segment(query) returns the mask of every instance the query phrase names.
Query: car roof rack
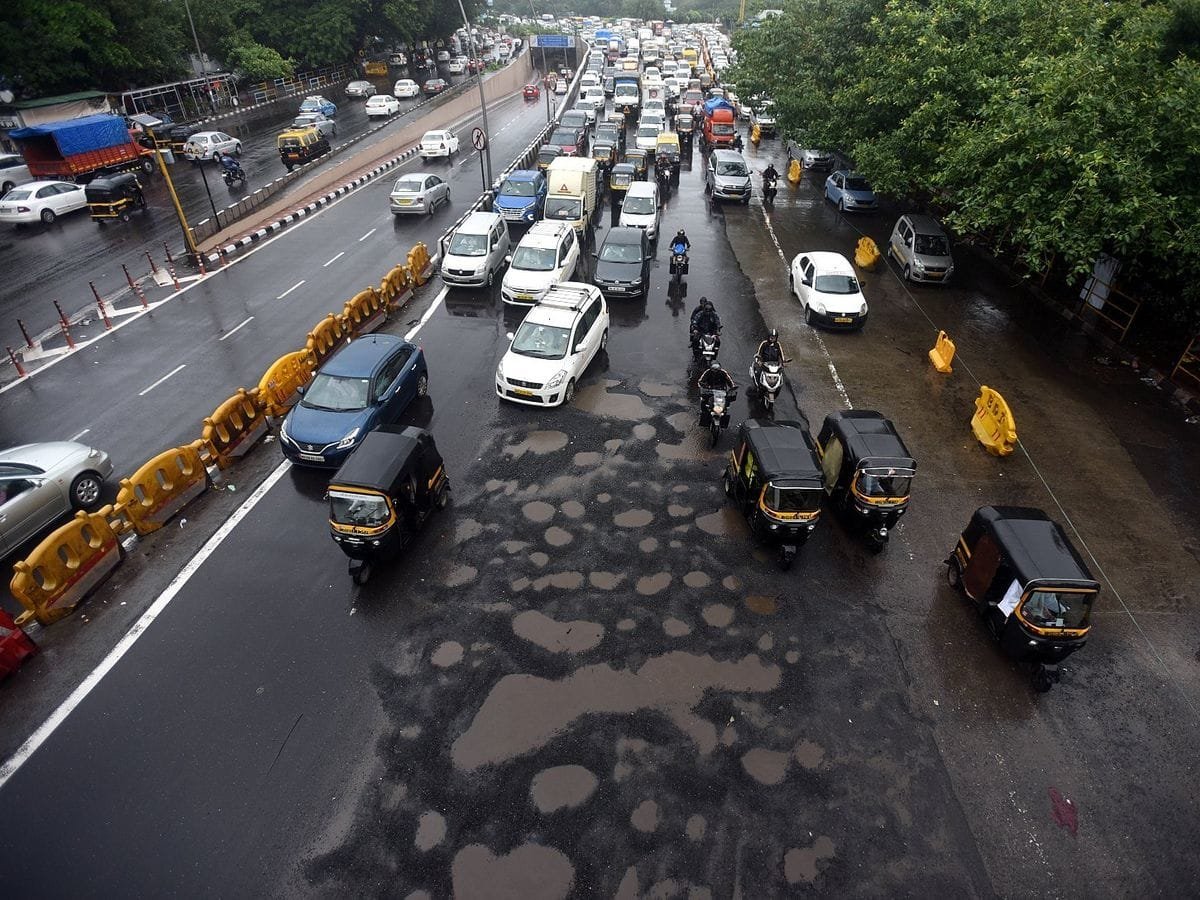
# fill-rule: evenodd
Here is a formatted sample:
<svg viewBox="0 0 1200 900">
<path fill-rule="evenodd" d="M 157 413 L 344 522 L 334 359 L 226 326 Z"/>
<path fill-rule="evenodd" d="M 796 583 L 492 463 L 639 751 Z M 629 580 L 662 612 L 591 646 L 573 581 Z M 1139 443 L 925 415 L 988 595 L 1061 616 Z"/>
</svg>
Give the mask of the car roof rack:
<svg viewBox="0 0 1200 900">
<path fill-rule="evenodd" d="M 579 311 L 592 299 L 592 292 L 585 287 L 570 287 L 563 284 L 556 284 L 551 287 L 546 295 L 539 301 L 538 305 Z"/>
</svg>

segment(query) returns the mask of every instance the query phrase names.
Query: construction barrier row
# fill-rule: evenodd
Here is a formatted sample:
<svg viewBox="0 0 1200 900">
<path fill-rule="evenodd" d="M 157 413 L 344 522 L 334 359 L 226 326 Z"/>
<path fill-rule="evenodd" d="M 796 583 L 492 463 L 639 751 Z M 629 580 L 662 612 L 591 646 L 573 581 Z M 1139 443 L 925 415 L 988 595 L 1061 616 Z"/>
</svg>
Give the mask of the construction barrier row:
<svg viewBox="0 0 1200 900">
<path fill-rule="evenodd" d="M 213 469 L 224 470 L 246 454 L 268 433 L 268 421 L 282 418 L 295 403 L 322 363 L 350 338 L 376 330 L 411 299 L 415 285 L 423 284 L 433 272 L 427 247 L 420 242 L 407 254 L 407 263 L 393 267 L 376 287 L 367 287 L 345 302 L 341 312 L 326 315 L 308 332 L 304 348 L 284 355 L 270 364 L 255 388 L 240 388 L 203 420 L 201 439 L 160 453 L 121 481 L 116 503 L 93 513 L 82 512 L 46 537 L 25 559 L 16 563 L 9 589 L 26 610 L 16 621 L 17 627 L 32 620 L 46 626 L 66 616 L 117 567 L 125 555 L 120 536 L 130 532 L 145 536 L 159 529 L 211 486 Z"/>
</svg>

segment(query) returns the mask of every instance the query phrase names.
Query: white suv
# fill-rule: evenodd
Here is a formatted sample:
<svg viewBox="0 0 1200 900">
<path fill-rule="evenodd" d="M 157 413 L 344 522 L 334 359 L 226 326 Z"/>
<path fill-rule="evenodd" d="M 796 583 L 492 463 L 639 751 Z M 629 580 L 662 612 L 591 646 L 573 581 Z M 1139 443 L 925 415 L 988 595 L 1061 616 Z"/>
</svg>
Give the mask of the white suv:
<svg viewBox="0 0 1200 900">
<path fill-rule="evenodd" d="M 596 286 L 578 282 L 565 282 L 551 287 L 547 293 L 528 313 L 515 335 L 509 334 L 511 344 L 496 370 L 496 393 L 502 399 L 535 406 L 555 406 L 570 402 L 575 392 L 577 382 L 595 357 L 606 348 L 609 328 L 609 311 L 603 295 Z"/>
<path fill-rule="evenodd" d="M 571 223 L 555 221 L 543 221 L 532 224 L 509 259 L 509 267 L 503 278 L 500 295 L 505 303 L 519 305 L 532 305 L 543 298 L 552 285 L 564 282 L 574 275 L 580 256 L 579 244 Z"/>
</svg>

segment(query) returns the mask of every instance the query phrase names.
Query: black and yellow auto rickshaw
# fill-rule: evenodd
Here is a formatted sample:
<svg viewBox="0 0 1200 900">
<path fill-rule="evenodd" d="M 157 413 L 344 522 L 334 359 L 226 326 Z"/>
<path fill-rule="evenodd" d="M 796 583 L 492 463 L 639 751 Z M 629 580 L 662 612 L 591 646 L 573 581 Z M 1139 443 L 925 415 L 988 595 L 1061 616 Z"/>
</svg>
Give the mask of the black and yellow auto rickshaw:
<svg viewBox="0 0 1200 900">
<path fill-rule="evenodd" d="M 842 514 L 848 526 L 865 531 L 871 549 L 879 551 L 887 544 L 889 533 L 907 509 L 916 464 L 892 423 L 880 413 L 867 410 L 846 410 L 827 415 L 817 439 L 817 449 L 832 507 Z"/>
<path fill-rule="evenodd" d="M 289 129 L 279 134 L 277 138 L 277 145 L 284 167 L 290 172 L 295 166 L 304 164 L 330 151 L 329 141 L 316 126 L 305 126 L 305 127 Z"/>
<path fill-rule="evenodd" d="M 1040 509 L 990 506 L 976 510 L 948 561 L 948 581 L 977 606 L 990 631 L 1008 655 L 1033 666 L 1034 688 L 1046 692 L 1060 678 L 1058 663 L 1085 645 L 1090 628 L 1089 616 L 1100 587 L 1061 528 Z"/>
<path fill-rule="evenodd" d="M 562 149 L 558 146 L 546 144 L 539 148 L 536 157 L 536 167 L 543 172 L 547 170 L 552 162 L 561 155 Z"/>
<path fill-rule="evenodd" d="M 690 113 L 680 113 L 675 116 L 674 122 L 675 128 L 675 132 L 679 137 L 681 144 L 690 146 L 692 140 L 696 129 L 695 117 Z"/>
<path fill-rule="evenodd" d="M 634 165 L 629 162 L 622 162 L 613 166 L 609 176 L 609 187 L 614 207 L 622 204 L 629 187 L 636 178 L 636 171 Z"/>
<path fill-rule="evenodd" d="M 349 572 L 357 584 L 366 582 L 376 561 L 403 548 L 419 533 L 420 527 L 433 512 L 446 506 L 450 487 L 443 462 L 430 433 L 417 427 L 385 426 L 369 433 L 333 477 L 327 490 L 332 537 L 349 559 Z"/>
<path fill-rule="evenodd" d="M 85 197 L 92 220 L 100 224 L 115 218 L 128 222 L 131 218 L 131 211 L 135 209 L 145 209 L 146 202 L 141 184 L 134 173 L 121 173 L 93 179 L 85 187 Z"/>
<path fill-rule="evenodd" d="M 603 176 L 606 176 L 616 161 L 617 151 L 616 147 L 612 143 L 597 141 L 591 148 L 591 157 L 596 160 Z"/>
<path fill-rule="evenodd" d="M 622 162 L 631 163 L 634 167 L 636 180 L 646 180 L 649 164 L 649 153 L 645 149 L 636 148 L 629 148 L 625 151 Z"/>
<path fill-rule="evenodd" d="M 626 128 L 627 122 L 626 114 L 620 111 L 615 111 L 608 114 L 606 121 L 612 123 L 616 124 L 623 130 Z"/>
<path fill-rule="evenodd" d="M 800 546 L 807 540 L 817 523 L 824 489 L 822 472 L 808 427 L 800 422 L 750 419 L 742 424 L 722 480 L 725 493 L 736 503 L 746 517 L 753 532 L 761 540 L 777 545 L 779 565 L 785 570 L 790 567 Z"/>
</svg>

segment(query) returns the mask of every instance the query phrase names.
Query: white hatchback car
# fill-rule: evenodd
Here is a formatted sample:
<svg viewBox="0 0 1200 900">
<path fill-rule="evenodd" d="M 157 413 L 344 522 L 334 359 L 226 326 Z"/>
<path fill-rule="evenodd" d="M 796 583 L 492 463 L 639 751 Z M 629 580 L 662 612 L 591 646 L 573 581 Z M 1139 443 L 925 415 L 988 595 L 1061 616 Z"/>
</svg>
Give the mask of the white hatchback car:
<svg viewBox="0 0 1200 900">
<path fill-rule="evenodd" d="M 387 117 L 399 113 L 401 107 L 399 102 L 394 96 L 378 94 L 369 98 L 366 103 L 364 109 L 368 118 L 379 117 Z"/>
<path fill-rule="evenodd" d="M 240 141 L 225 133 L 216 131 L 199 132 L 188 137 L 183 147 L 183 156 L 193 162 L 212 159 L 217 152 L 239 156 L 242 151 L 242 145 Z"/>
<path fill-rule="evenodd" d="M 570 402 L 574 395 L 577 383 L 593 359 L 606 348 L 609 329 L 609 311 L 603 295 L 596 286 L 578 282 L 565 282 L 551 287 L 545 296 L 529 310 L 515 335 L 509 334 L 511 343 L 496 370 L 496 393 L 501 399 L 536 406 L 555 406 Z"/>
<path fill-rule="evenodd" d="M 0 223 L 10 223 L 16 225 L 40 221 L 49 225 L 60 215 L 87 207 L 84 185 L 55 181 L 36 181 L 20 185 L 7 192 L 0 200 Z"/>
<path fill-rule="evenodd" d="M 868 305 L 863 295 L 854 269 L 849 261 L 840 254 L 822 251 L 797 254 L 792 262 L 789 273 L 789 281 L 804 310 L 806 324 L 841 329 L 859 329 L 865 324 L 868 313 Z"/>
<path fill-rule="evenodd" d="M 393 90 L 393 95 L 399 99 L 409 99 L 418 97 L 420 93 L 420 86 L 414 81 L 410 79 L 400 79 L 395 82 Z"/>
<path fill-rule="evenodd" d="M 459 138 L 451 131 L 447 130 L 427 131 L 422 137 L 419 144 L 419 154 L 424 161 L 434 157 L 444 157 L 448 158 L 459 151 Z"/>
<path fill-rule="evenodd" d="M 509 258 L 509 266 L 501 285 L 502 302 L 517 305 L 533 305 L 545 295 L 552 285 L 566 281 L 574 275 L 580 256 L 579 244 L 573 226 L 568 222 L 543 221 L 532 224 Z"/>
</svg>

